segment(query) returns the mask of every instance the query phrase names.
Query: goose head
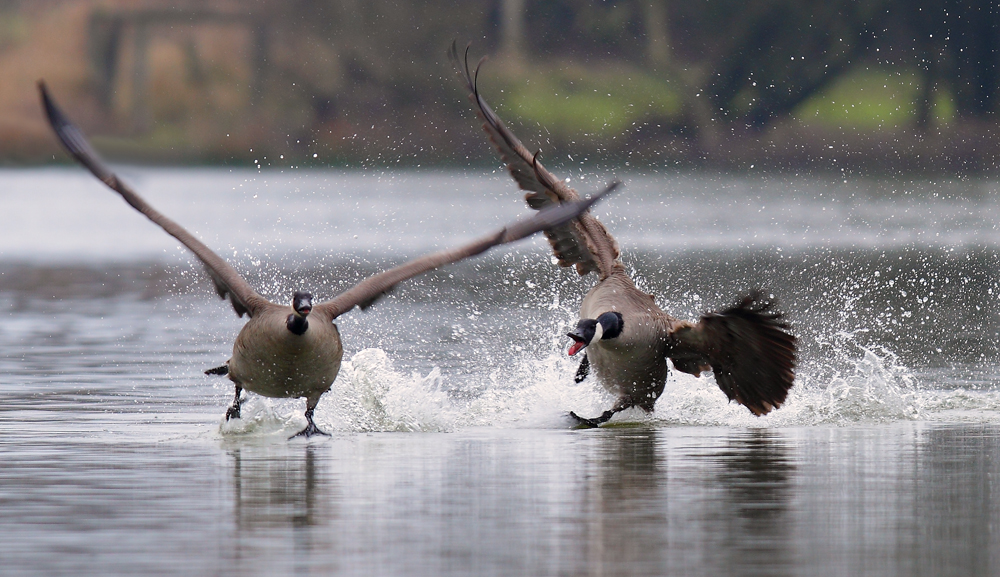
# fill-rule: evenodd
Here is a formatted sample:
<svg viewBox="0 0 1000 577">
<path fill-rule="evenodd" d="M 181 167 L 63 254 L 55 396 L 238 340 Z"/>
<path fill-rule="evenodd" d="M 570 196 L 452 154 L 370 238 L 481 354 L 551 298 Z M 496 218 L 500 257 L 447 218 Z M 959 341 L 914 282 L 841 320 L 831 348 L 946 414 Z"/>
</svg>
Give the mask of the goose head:
<svg viewBox="0 0 1000 577">
<path fill-rule="evenodd" d="M 571 357 L 595 341 L 617 338 L 621 333 L 624 326 L 623 316 L 617 312 L 605 312 L 596 319 L 581 319 L 574 331 L 567 334 L 574 341 L 568 352 Z"/>
<path fill-rule="evenodd" d="M 312 295 L 306 292 L 296 291 L 293 295 L 291 304 L 293 313 L 288 316 L 286 320 L 286 326 L 291 333 L 298 335 L 303 335 L 308 327 L 307 317 L 312 309 Z"/>
</svg>

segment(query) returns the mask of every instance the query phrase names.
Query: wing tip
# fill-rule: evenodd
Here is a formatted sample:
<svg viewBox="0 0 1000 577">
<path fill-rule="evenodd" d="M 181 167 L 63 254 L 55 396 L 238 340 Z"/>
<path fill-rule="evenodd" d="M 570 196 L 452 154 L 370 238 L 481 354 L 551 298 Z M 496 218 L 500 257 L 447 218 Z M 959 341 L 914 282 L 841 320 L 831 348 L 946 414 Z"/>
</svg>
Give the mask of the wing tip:
<svg viewBox="0 0 1000 577">
<path fill-rule="evenodd" d="M 618 187 L 618 183 L 612 183 L 600 192 L 596 193 L 585 199 L 556 204 L 542 209 L 530 220 L 536 222 L 539 228 L 535 230 L 546 230 L 564 225 L 580 217 L 595 204 Z"/>
<path fill-rule="evenodd" d="M 44 80 L 39 78 L 36 85 L 39 91 L 43 107 L 48 123 L 62 143 L 67 149 L 71 148 L 64 138 L 62 131 L 66 125 L 71 125 L 67 118 L 55 102 Z"/>
<path fill-rule="evenodd" d="M 116 188 L 115 182 L 116 178 L 113 172 L 108 168 L 80 129 L 70 121 L 68 117 L 58 105 L 43 79 L 37 83 L 46 117 L 51 128 L 66 151 L 99 179 L 112 188 Z"/>
</svg>

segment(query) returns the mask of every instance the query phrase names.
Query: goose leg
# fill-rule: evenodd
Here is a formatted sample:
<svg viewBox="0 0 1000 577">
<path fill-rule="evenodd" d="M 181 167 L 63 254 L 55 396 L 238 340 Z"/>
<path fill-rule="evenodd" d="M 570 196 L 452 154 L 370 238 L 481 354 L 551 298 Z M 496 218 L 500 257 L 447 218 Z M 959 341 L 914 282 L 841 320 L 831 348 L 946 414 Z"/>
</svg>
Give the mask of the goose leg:
<svg viewBox="0 0 1000 577">
<path fill-rule="evenodd" d="M 601 416 L 594 418 L 584 418 L 579 416 L 574 412 L 570 411 L 569 415 L 576 420 L 578 424 L 582 428 L 595 428 L 608 421 L 614 415 L 616 411 L 612 410 L 606 410 Z"/>
<path fill-rule="evenodd" d="M 586 379 L 589 374 L 590 369 L 590 365 L 589 360 L 585 352 L 582 360 L 574 377 L 574 382 L 579 383 Z"/>
<path fill-rule="evenodd" d="M 610 420 L 616 413 L 632 407 L 634 404 L 628 401 L 622 399 L 617 402 L 613 408 L 602 413 L 599 417 L 591 418 L 584 418 L 571 411 L 569 414 L 578 424 L 582 428 L 596 428 Z"/>
<path fill-rule="evenodd" d="M 229 407 L 226 413 L 226 420 L 241 418 L 241 394 L 243 389 L 239 384 L 235 384 L 235 395 L 233 405 Z"/>
<path fill-rule="evenodd" d="M 306 428 L 288 439 L 293 439 L 302 436 L 308 438 L 315 435 L 330 436 L 330 434 L 323 431 L 316 426 L 313 420 L 313 415 L 316 404 L 318 404 L 318 398 L 315 402 L 311 400 L 307 400 L 307 408 L 305 412 L 305 416 L 307 420 L 307 424 Z"/>
</svg>

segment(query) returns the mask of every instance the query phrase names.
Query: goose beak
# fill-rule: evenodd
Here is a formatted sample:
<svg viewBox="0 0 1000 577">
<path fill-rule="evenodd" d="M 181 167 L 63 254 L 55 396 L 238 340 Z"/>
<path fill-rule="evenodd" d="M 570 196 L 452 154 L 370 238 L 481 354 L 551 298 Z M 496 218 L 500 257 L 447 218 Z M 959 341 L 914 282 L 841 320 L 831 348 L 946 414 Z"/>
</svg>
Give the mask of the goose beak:
<svg viewBox="0 0 1000 577">
<path fill-rule="evenodd" d="M 312 295 L 308 293 L 298 291 L 293 294 L 292 307 L 295 313 L 301 317 L 305 317 L 309 315 L 312 309 Z"/>
<path fill-rule="evenodd" d="M 569 337 L 574 340 L 568 352 L 568 356 L 573 356 L 588 345 L 582 337 L 573 333 L 567 333 Z"/>
</svg>

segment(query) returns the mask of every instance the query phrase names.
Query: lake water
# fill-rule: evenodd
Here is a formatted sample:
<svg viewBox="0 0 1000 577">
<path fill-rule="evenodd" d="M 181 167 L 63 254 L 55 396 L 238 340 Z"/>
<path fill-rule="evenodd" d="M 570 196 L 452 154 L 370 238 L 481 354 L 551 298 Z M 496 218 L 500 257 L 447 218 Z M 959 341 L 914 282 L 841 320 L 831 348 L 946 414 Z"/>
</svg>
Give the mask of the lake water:
<svg viewBox="0 0 1000 577">
<path fill-rule="evenodd" d="M 665 310 L 683 318 L 723 307 L 757 285 L 776 296 L 800 338 L 802 358 L 787 405 L 763 419 L 727 402 L 712 378 L 673 374 L 652 416 L 628 411 L 601 430 L 573 430 L 566 412 L 598 414 L 612 401 L 592 379 L 575 385 L 565 336 L 591 280 L 551 265 L 545 240 L 537 238 L 408 282 L 367 312 L 354 311 L 337 320 L 345 342 L 345 369 L 316 411 L 316 422 L 334 437 L 288 442 L 287 436 L 302 428 L 304 401 L 249 398 L 240 421 L 223 422 L 232 386 L 201 371 L 226 361 L 242 321 L 212 294 L 199 266 L 172 240 L 85 173 L 69 169 L 0 170 L 0 575 L 312 575 L 993 575 L 1000 572 L 1000 258 L 1000 183 L 990 180 L 908 181 L 759 176 L 620 175 L 628 186 L 594 210 L 622 245 L 625 264 Z M 176 170 L 123 167 L 122 173 L 157 207 L 193 231 L 237 267 L 265 296 L 285 302 L 297 288 L 327 299 L 365 276 L 413 256 L 459 243 L 529 213 L 504 173 L 494 172 Z M 583 191 L 599 189 L 607 176 L 580 173 L 572 183 Z"/>
</svg>

